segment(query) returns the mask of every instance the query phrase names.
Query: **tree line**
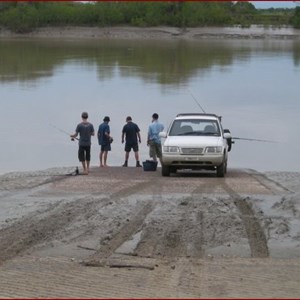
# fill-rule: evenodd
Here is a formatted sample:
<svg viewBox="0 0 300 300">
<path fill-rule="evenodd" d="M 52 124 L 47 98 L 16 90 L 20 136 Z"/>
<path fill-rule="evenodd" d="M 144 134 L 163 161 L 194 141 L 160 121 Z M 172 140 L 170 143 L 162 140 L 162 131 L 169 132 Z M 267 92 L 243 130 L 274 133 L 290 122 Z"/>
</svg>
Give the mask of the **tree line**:
<svg viewBox="0 0 300 300">
<path fill-rule="evenodd" d="M 249 2 L 242 1 L 234 2 L 226 1 L 222 2 L 172 1 L 155 1 L 151 2 L 145 1 L 130 2 L 122 1 L 78 2 L 38 2 L 34 1 L 30 2 L 12 2 L 0 1 L 0 26 L 11 30 L 20 33 L 30 32 L 39 27 L 52 26 L 98 26 L 102 27 L 107 26 L 125 25 L 136 26 L 157 26 L 162 25 L 180 27 L 213 26 L 224 26 L 239 25 L 247 27 L 252 24 L 275 25 L 279 26 L 284 25 L 291 25 L 300 29 L 300 6 L 293 9 L 256 9 L 254 5 Z"/>
</svg>

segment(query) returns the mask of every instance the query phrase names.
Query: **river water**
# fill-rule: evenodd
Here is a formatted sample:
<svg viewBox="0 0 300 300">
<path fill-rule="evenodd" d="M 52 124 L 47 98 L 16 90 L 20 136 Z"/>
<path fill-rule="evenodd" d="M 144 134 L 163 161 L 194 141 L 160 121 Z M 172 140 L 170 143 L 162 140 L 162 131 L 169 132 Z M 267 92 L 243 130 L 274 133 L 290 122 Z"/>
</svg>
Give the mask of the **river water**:
<svg viewBox="0 0 300 300">
<path fill-rule="evenodd" d="M 124 160 L 124 147 L 121 143 L 121 131 L 127 116 L 131 116 L 141 129 L 142 141 L 140 148 L 141 161 L 148 159 L 148 149 L 146 145 L 147 128 L 151 121 L 151 116 L 155 111 L 159 114 L 161 122 L 167 127 L 177 113 L 202 112 L 197 101 L 205 112 L 221 115 L 224 128 L 229 128 L 234 137 L 277 141 L 276 143 L 236 140 L 229 157 L 228 168 L 249 168 L 261 171 L 300 171 L 300 146 L 299 129 L 300 105 L 299 96 L 300 74 L 300 43 L 292 40 L 203 39 L 198 41 L 176 40 L 163 41 L 129 40 L 83 40 L 7 39 L 1 38 L 0 43 L 0 125 L 0 172 L 36 170 L 64 166 L 79 166 L 77 158 L 77 143 L 70 140 L 65 132 L 73 133 L 83 111 L 87 111 L 96 130 L 106 115 L 110 116 L 111 133 L 114 139 L 108 161 L 111 166 L 121 166 Z M 99 147 L 95 136 L 92 141 L 92 166 L 99 165 Z M 134 165 L 133 153 L 131 153 L 129 165 Z"/>
</svg>

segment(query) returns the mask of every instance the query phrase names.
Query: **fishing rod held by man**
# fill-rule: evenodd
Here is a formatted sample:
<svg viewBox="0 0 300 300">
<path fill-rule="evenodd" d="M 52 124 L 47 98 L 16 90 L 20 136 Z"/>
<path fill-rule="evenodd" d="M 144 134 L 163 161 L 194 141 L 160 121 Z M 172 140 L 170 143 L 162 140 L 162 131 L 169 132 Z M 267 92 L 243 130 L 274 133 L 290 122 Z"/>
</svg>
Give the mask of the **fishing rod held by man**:
<svg viewBox="0 0 300 300">
<path fill-rule="evenodd" d="M 57 130 L 68 135 L 71 139 L 71 141 L 72 141 L 76 140 L 74 139 L 79 140 L 77 137 L 74 137 L 64 130 L 55 126 L 52 124 L 49 125 L 51 126 Z"/>
</svg>

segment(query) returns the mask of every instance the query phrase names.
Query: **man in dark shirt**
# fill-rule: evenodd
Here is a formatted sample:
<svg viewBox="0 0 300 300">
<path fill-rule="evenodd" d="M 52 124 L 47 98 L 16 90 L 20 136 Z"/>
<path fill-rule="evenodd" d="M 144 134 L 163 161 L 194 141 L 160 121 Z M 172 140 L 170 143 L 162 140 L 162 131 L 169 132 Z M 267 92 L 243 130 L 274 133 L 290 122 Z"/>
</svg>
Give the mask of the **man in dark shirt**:
<svg viewBox="0 0 300 300">
<path fill-rule="evenodd" d="M 111 143 L 113 139 L 110 135 L 110 126 L 107 124 L 110 122 L 110 118 L 106 115 L 103 120 L 103 123 L 99 125 L 98 132 L 98 142 L 100 146 L 100 152 L 99 156 L 100 162 L 100 167 L 108 167 L 107 162 L 108 151 L 111 151 Z"/>
<path fill-rule="evenodd" d="M 138 125 L 132 122 L 132 119 L 129 115 L 126 119 L 127 124 L 124 125 L 122 132 L 122 143 L 124 143 L 124 137 L 126 137 L 125 150 L 125 162 L 122 167 L 127 167 L 128 165 L 129 154 L 132 148 L 135 154 L 136 163 L 136 167 L 141 167 L 139 160 L 139 152 L 138 142 L 141 143 L 140 129 L 139 129 Z"/>
<path fill-rule="evenodd" d="M 88 117 L 88 113 L 87 112 L 83 112 L 81 116 L 82 118 L 82 122 L 77 125 L 75 132 L 71 137 L 73 139 L 80 135 L 79 142 L 78 156 L 79 160 L 82 164 L 83 168 L 83 172 L 87 175 L 89 172 L 90 161 L 91 155 L 90 156 L 91 150 L 91 136 L 94 136 L 94 129 L 93 124 L 92 124 L 87 121 Z"/>
</svg>

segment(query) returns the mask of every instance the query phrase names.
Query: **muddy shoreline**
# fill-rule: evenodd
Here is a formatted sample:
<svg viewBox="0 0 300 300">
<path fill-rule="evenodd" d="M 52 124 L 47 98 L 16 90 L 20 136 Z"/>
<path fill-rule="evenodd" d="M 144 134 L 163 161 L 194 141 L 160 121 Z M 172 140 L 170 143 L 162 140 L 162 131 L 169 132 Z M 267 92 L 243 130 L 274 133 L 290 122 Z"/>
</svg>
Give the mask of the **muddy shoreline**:
<svg viewBox="0 0 300 300">
<path fill-rule="evenodd" d="M 92 167 L 89 175 L 74 175 L 74 168 L 56 168 L 32 172 L 12 172 L 0 176 L 0 297 L 5 298 L 23 297 L 28 298 L 179 298 L 291 298 L 299 296 L 300 264 L 300 172 L 277 172 L 261 173 L 248 169 L 229 169 L 225 178 L 217 178 L 215 174 L 183 172 L 162 178 L 159 168 L 156 172 L 144 172 L 142 168 L 128 167 L 114 167 L 106 168 Z"/>
<path fill-rule="evenodd" d="M 190 40 L 213 39 L 291 39 L 296 40 L 300 39 L 300 30 L 289 27 L 268 27 L 254 25 L 244 28 L 238 26 L 226 27 L 207 27 L 185 28 L 168 27 L 164 26 L 143 28 L 126 26 L 106 27 L 74 27 L 70 26 L 64 27 L 46 27 L 37 29 L 30 33 L 18 34 L 5 29 L 0 29 L 0 38 L 55 38 L 72 39 L 76 38 L 83 39 L 183 39 Z"/>
</svg>

